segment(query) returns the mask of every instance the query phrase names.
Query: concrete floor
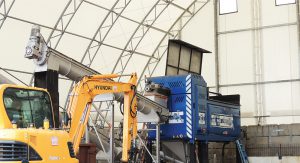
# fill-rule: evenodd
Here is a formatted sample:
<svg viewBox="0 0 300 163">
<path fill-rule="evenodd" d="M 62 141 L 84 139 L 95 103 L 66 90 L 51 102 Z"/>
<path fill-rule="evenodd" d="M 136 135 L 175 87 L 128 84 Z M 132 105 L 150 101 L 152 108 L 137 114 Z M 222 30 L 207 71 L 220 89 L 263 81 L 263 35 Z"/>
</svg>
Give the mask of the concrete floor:
<svg viewBox="0 0 300 163">
<path fill-rule="evenodd" d="M 280 161 L 278 157 L 249 157 L 249 159 L 250 163 L 300 163 L 300 157 L 294 157 L 290 156 L 292 157 L 282 157 L 282 158 Z"/>
</svg>

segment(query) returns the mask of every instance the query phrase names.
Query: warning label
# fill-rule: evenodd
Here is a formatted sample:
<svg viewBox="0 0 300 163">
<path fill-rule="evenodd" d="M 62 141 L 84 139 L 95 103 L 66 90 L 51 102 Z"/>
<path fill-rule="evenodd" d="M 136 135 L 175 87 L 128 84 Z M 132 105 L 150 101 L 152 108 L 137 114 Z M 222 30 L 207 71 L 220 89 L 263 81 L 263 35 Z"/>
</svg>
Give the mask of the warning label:
<svg viewBox="0 0 300 163">
<path fill-rule="evenodd" d="M 171 114 L 169 118 L 169 123 L 172 124 L 184 123 L 184 119 L 182 118 L 183 114 L 182 110 L 181 112 L 171 112 Z"/>
<path fill-rule="evenodd" d="M 211 117 L 211 126 L 213 127 L 228 128 L 233 128 L 233 117 L 232 115 L 216 114 L 212 114 Z"/>
<path fill-rule="evenodd" d="M 205 125 L 205 113 L 199 113 L 199 125 Z"/>
</svg>

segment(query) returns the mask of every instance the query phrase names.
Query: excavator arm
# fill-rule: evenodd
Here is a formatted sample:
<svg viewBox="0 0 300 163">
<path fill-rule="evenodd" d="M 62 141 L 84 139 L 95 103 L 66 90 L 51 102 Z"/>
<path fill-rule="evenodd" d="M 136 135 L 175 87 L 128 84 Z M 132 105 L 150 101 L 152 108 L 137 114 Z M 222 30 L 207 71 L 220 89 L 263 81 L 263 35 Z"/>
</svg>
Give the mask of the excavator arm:
<svg viewBox="0 0 300 163">
<path fill-rule="evenodd" d="M 129 158 L 128 154 L 131 146 L 132 141 L 136 140 L 137 132 L 137 126 L 136 111 L 137 105 L 135 88 L 136 86 L 137 78 L 136 74 L 132 74 L 128 83 L 115 82 L 109 79 L 120 77 L 114 73 L 110 75 L 98 75 L 86 76 L 75 85 L 69 99 L 70 99 L 67 110 L 68 114 L 71 118 L 70 128 L 69 135 L 73 142 L 75 152 L 78 153 L 79 147 L 80 142 L 85 130 L 84 129 L 87 123 L 91 108 L 94 97 L 101 94 L 116 93 L 124 93 L 124 101 L 123 134 L 123 143 L 122 162 L 127 162 Z"/>
</svg>

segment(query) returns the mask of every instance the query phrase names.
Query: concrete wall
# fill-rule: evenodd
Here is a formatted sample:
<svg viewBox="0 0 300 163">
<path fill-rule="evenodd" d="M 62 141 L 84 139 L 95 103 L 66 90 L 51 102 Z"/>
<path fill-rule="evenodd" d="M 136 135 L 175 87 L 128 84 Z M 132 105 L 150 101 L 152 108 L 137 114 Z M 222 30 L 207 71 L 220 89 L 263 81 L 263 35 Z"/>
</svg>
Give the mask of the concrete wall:
<svg viewBox="0 0 300 163">
<path fill-rule="evenodd" d="M 224 155 L 224 159 L 223 161 L 222 155 L 222 151 L 223 143 L 209 143 L 209 162 L 212 163 L 235 163 L 236 161 L 236 147 L 234 143 L 230 143 L 226 145 L 225 146 Z"/>
<path fill-rule="evenodd" d="M 251 157 L 250 162 L 259 163 L 259 162 L 266 163 L 275 163 L 279 162 L 285 163 L 294 162 L 292 163 L 300 162 L 300 124 L 292 124 L 288 125 L 282 124 L 284 125 L 276 125 L 254 126 L 246 126 L 242 127 L 243 131 L 241 136 L 244 146 L 246 147 L 247 155 Z M 209 143 L 209 156 L 210 162 L 215 163 L 222 163 L 222 149 L 223 143 Z M 232 163 L 236 162 L 236 148 L 234 143 L 230 143 L 225 146 L 224 157 L 224 162 Z"/>
<path fill-rule="evenodd" d="M 274 144 L 300 144 L 300 124 L 293 124 L 287 125 L 284 124 L 280 125 L 276 125 L 256 126 L 250 126 L 244 127 L 246 134 L 245 134 L 247 145 L 260 144 L 267 144 L 269 145 Z"/>
</svg>

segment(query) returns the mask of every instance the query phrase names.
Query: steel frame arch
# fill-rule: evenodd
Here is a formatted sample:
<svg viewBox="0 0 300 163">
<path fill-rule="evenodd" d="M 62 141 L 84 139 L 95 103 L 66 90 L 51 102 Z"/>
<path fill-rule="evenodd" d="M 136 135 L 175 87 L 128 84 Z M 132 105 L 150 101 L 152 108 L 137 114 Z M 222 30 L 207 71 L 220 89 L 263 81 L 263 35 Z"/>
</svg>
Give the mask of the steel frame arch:
<svg viewBox="0 0 300 163">
<path fill-rule="evenodd" d="M 99 50 L 102 44 L 106 38 L 107 36 L 110 32 L 112 28 L 115 24 L 120 16 L 127 7 L 130 4 L 131 0 L 127 1 L 125 1 L 125 5 L 124 6 L 119 14 L 116 14 L 114 11 L 115 8 L 120 1 L 121 0 L 117 0 L 109 11 L 105 18 L 104 19 L 100 24 L 100 25 L 97 29 L 85 52 L 80 62 L 83 62 L 86 56 L 89 55 L 89 59 L 90 57 L 90 50 L 93 48 L 97 47 L 97 49 L 90 60 L 90 63 L 86 66 L 91 66 L 91 65 Z M 106 21 L 111 14 L 112 20 L 112 21 L 110 25 L 106 26 L 103 25 L 107 22 Z M 108 29 L 105 34 L 103 38 L 102 37 L 101 33 L 101 29 L 107 28 L 108 26 Z M 96 38 L 98 34 L 100 39 L 100 40 L 96 42 Z M 113 16 L 115 14 L 118 16 L 114 19 Z M 97 46 L 92 46 L 95 41 L 96 45 Z"/>
<path fill-rule="evenodd" d="M 7 5 L 7 1 L 9 0 L 1 0 L 0 3 L 0 16 L 2 16 L 2 18 L 0 18 L 0 29 L 1 29 L 9 13 L 15 2 L 15 0 L 11 0 L 11 2 L 12 3 L 8 4 L 8 8 Z M 4 12 L 2 15 L 1 11 L 1 9 L 2 7 Z"/>
<path fill-rule="evenodd" d="M 98 111 L 96 112 L 98 112 L 95 119 L 94 120 L 93 119 L 94 123 L 100 121 L 100 122 L 102 121 L 97 119 L 100 118 L 105 119 L 107 115 L 107 111 L 105 117 L 99 117 L 99 115 L 100 115 Z M 91 66 L 92 63 L 101 45 L 102 44 L 98 45 L 98 47 L 95 53 L 92 58 L 92 60 L 90 60 L 90 64 L 87 66 Z M 103 42 L 106 37 L 108 33 L 114 24 L 111 25 L 109 30 L 105 36 L 105 38 L 101 41 L 100 39 L 100 42 Z M 99 30 L 102 25 L 101 25 L 95 34 L 95 37 L 99 31 Z M 121 15 L 123 11 L 121 13 L 117 14 L 118 17 L 116 18 L 119 18 Z M 87 50 L 88 51 L 92 43 L 93 42 L 91 42 Z M 138 31 L 138 26 L 136 30 L 134 33 L 136 33 L 137 29 Z M 125 51 L 125 47 L 122 51 L 123 52 Z M 141 26 L 141 23 L 139 23 L 139 26 Z M 109 106 L 111 104 L 107 104 L 109 108 Z M 146 18 L 148 14 L 144 17 Z M 159 1 L 159 0 L 157 2 L 158 5 Z M 115 23 L 116 21 L 117 19 L 115 19 Z M 152 11 L 152 10 L 153 9 L 149 10 Z M 85 55 L 84 58 L 86 55 L 85 53 Z M 150 11 L 149 13 L 151 13 Z M 113 12 L 112 14 L 114 14 Z M 81 61 L 83 61 L 82 59 Z M 100 109 L 99 107 L 98 109 Z M 100 105 L 101 107 L 101 104 Z"/>
<path fill-rule="evenodd" d="M 179 33 L 189 22 L 198 12 L 210 2 L 210 0 L 206 0 L 205 2 L 200 0 L 196 0 L 191 4 L 189 6 L 173 24 L 169 29 L 168 32 L 171 32 L 176 24 L 184 17 L 188 17 L 186 21 L 181 28 L 181 29 L 178 30 L 178 34 L 177 32 L 174 37 L 175 39 L 179 34 Z M 152 54 L 153 57 L 157 52 L 159 59 L 155 61 L 150 58 L 149 58 L 147 63 L 144 68 L 140 76 L 145 76 L 146 69 L 148 69 L 149 76 L 150 78 L 153 74 L 157 66 L 165 54 L 167 50 L 167 45 L 162 45 L 167 36 L 166 34 L 161 40 L 160 42 Z M 141 88 L 141 81 L 146 80 L 139 77 L 138 84 L 140 87 L 141 92 L 143 91 Z M 191 15 L 185 15 L 192 7 L 193 9 L 193 11 Z M 195 5 L 198 3 L 204 3 L 197 9 L 195 8 L 199 7 Z M 164 48 L 162 55 L 159 54 L 160 50 L 160 48 Z M 154 66 L 151 71 L 150 65 L 151 65 L 154 64 Z"/>
<path fill-rule="evenodd" d="M 61 39 L 66 31 L 66 30 L 73 19 L 73 18 L 77 12 L 81 5 L 83 1 L 84 0 L 80 0 L 78 4 L 75 2 L 79 0 L 77 0 L 69 0 L 60 16 L 57 21 L 52 30 L 46 42 L 48 44 L 51 46 L 53 43 L 53 39 L 59 37 L 56 41 L 55 45 L 51 48 L 56 49 Z M 66 17 L 69 16 L 69 18 L 67 21 L 66 25 L 64 27 L 64 17 Z M 69 8 L 73 8 L 73 12 L 69 13 L 67 13 L 68 9 L 71 9 Z M 60 24 L 61 28 L 62 29 L 58 31 L 57 28 Z M 54 34 L 57 31 L 60 33 L 55 35 Z M 70 5 L 72 4 L 72 1 L 74 6 Z"/>
<path fill-rule="evenodd" d="M 73 19 L 74 16 L 78 10 L 81 5 L 83 1 L 84 0 L 79 0 L 79 4 L 77 6 L 76 3 L 77 0 L 69 0 L 65 7 L 64 8 L 57 21 L 56 22 L 56 23 L 52 29 L 50 34 L 47 40 L 46 41 L 47 44 L 51 47 L 51 46 L 54 41 L 54 39 L 58 37 L 54 46 L 53 49 L 56 49 L 61 39 L 66 31 L 67 28 Z M 66 13 L 70 7 L 71 8 L 73 7 L 69 5 L 73 4 L 72 3 L 73 1 L 74 8 L 73 12 L 69 13 Z M 64 27 L 63 18 L 68 16 L 69 16 L 70 16 L 68 20 L 67 21 L 66 25 Z M 29 85 L 32 85 L 33 83 L 33 81 L 34 75 L 32 75 Z M 61 28 L 61 30 L 57 30 L 57 28 L 60 24 Z M 55 32 L 59 32 L 59 34 L 54 35 Z"/>
<path fill-rule="evenodd" d="M 136 24 L 140 24 L 142 23 L 133 19 L 120 14 L 120 17 L 129 21 Z M 146 27 L 148 26 L 153 29 L 160 32 L 166 33 L 168 32 L 164 30 L 153 26 L 149 26 L 148 24 L 141 24 Z M 82 0 L 86 3 L 88 3 L 95 6 L 108 11 L 110 10 L 102 6 L 100 6 L 91 2 L 87 0 Z M 117 16 L 119 14 L 113 11 Z"/>
<path fill-rule="evenodd" d="M 115 19 L 113 19 L 114 11 L 115 7 L 117 6 L 120 1 L 121 0 L 117 0 L 109 11 L 106 16 L 100 24 L 95 33 L 92 40 L 90 42 L 80 62 L 83 62 L 86 56 L 88 55 L 89 57 L 89 61 L 90 63 L 86 66 L 90 67 L 100 48 L 103 42 L 115 24 L 119 17 L 124 11 L 130 3 L 131 1 L 132 0 L 126 1 L 125 0 L 125 4 Z M 104 116 L 100 110 L 102 106 L 102 102 L 101 101 L 98 108 L 94 105 L 93 105 L 96 111 L 97 112 L 94 120 L 93 121 L 96 126 L 97 126 L 97 122 L 100 121 L 100 125 L 107 123 L 107 121 L 106 119 L 108 111 L 107 110 Z M 111 24 L 108 26 L 104 26 L 110 15 L 111 15 L 112 19 Z M 103 38 L 102 39 L 101 34 L 101 29 L 109 27 L 107 28 L 109 28 L 106 32 Z M 91 57 L 90 50 L 95 47 L 97 48 L 91 59 Z M 96 40 L 97 35 L 99 35 L 100 36 L 100 40 L 98 41 L 96 42 Z M 92 46 L 95 41 L 96 43 L 96 46 Z M 106 102 L 108 108 L 111 104 L 112 103 L 107 104 Z M 93 118 L 91 117 L 90 117 L 91 119 Z"/>
<path fill-rule="evenodd" d="M 122 18 L 138 24 L 138 25 L 137 30 L 138 28 L 138 27 L 143 26 L 145 27 L 154 29 L 160 32 L 167 33 L 167 32 L 161 29 L 153 27 L 152 25 L 144 24 L 144 20 L 143 22 L 138 22 L 134 20 L 129 18 L 122 15 L 123 9 L 122 12 L 118 13 L 112 10 L 113 9 L 108 9 L 106 8 L 93 3 L 86 0 L 83 1 L 85 2 L 100 8 L 103 9 L 110 11 L 112 15 L 114 14 L 118 16 L 112 21 L 116 22 L 119 17 L 121 17 Z M 99 44 L 96 51 L 92 56 L 89 64 L 91 65 L 101 45 L 103 45 L 104 42 L 107 35 L 110 31 L 114 24 L 108 26 L 111 26 L 105 35 L 103 39 L 100 38 L 100 41 L 98 41 L 98 45 Z M 124 48 L 117 49 L 122 51 L 122 55 L 125 51 L 129 53 L 133 53 L 138 54 L 145 57 L 152 57 L 148 55 L 138 52 L 135 50 L 128 50 L 125 48 Z M 84 55 L 84 57 L 87 55 L 88 51 L 88 49 L 90 49 L 91 44 L 93 41 L 91 41 L 89 46 Z M 93 39 L 94 41 L 95 36 L 97 36 L 97 34 L 101 28 L 102 27 L 99 27 Z M 152 7 L 155 8 L 155 7 L 160 0 L 156 1 L 158 2 Z M 125 47 L 127 47 L 128 42 L 130 42 L 131 39 L 128 40 L 130 41 L 127 42 Z M 145 19 L 149 14 L 148 14 L 143 18 Z M 82 58 L 81 62 L 82 62 L 84 58 Z M 97 45 L 93 47 L 91 48 L 93 48 L 97 46 Z M 131 0 L 127 3 L 129 4 L 129 3 Z M 125 6 L 124 10 L 126 8 Z M 136 33 L 136 32 L 137 31 L 133 32 Z M 151 11 L 153 10 L 152 8 Z"/>
<path fill-rule="evenodd" d="M 49 26 L 37 23 L 27 20 L 19 18 L 12 16 L 7 15 L 6 17 L 11 19 L 26 23 L 34 25 L 38 25 L 44 28 L 51 29 L 51 30 L 55 28 Z M 71 32 L 70 32 L 66 30 L 65 30 L 64 34 L 68 34 L 73 36 L 76 37 L 81 38 L 87 40 L 91 40 L 89 41 L 93 40 L 92 38 Z M 124 49 L 113 45 L 102 42 L 102 43 L 96 40 L 94 40 L 96 42 L 100 44 L 100 43 L 104 46 L 105 46 L 115 49 L 119 50 L 123 50 Z M 138 55 L 144 56 L 147 57 L 152 57 L 145 54 L 137 51 L 133 52 Z M 54 30 L 57 31 L 61 31 L 63 30 L 57 29 Z M 131 52 L 127 50 L 125 50 L 128 52 Z"/>
<path fill-rule="evenodd" d="M 125 49 L 127 49 L 129 45 L 130 47 L 131 45 L 131 51 L 136 51 L 137 48 L 145 36 L 148 32 L 150 28 L 148 26 L 146 31 L 144 31 L 144 26 L 142 26 L 143 23 L 149 20 L 146 20 L 149 15 L 154 11 L 155 13 L 155 17 L 152 21 L 151 26 L 152 26 L 164 11 L 169 5 L 169 3 L 166 3 L 165 7 L 161 10 L 159 14 L 156 15 L 156 11 L 157 5 L 159 5 L 160 0 L 158 0 L 156 3 L 149 11 L 145 16 L 142 21 L 135 30 L 129 39 L 124 48 Z M 123 50 L 120 55 L 112 71 L 112 73 L 117 73 L 122 75 L 127 66 L 128 63 L 134 53 L 132 52 L 128 54 L 124 54 L 124 50 Z M 135 36 L 140 29 L 141 26 L 142 28 L 143 34 L 144 35 L 135 37 Z M 134 48 L 133 45 L 133 40 L 136 38 L 140 38 L 140 39 L 135 46 Z M 125 65 L 123 65 L 122 58 L 126 57 L 129 56 L 128 60 L 126 61 Z M 121 68 L 122 68 L 120 72 L 115 72 L 120 62 Z M 168 31 L 166 34 L 169 33 Z M 120 78 L 119 79 L 120 81 Z"/>
<path fill-rule="evenodd" d="M 91 43 L 88 48 L 90 48 L 93 43 L 93 42 L 97 43 L 101 45 L 105 45 L 103 42 L 105 38 L 99 41 L 96 41 L 95 37 L 96 37 L 99 30 L 95 33 L 94 38 L 89 38 L 72 33 L 67 31 L 67 28 L 72 20 L 74 16 L 83 2 L 87 2 L 84 0 L 80 0 L 80 3 L 77 5 L 75 4 L 76 0 L 69 0 L 57 21 L 53 28 L 44 26 L 44 27 L 52 29 L 51 33 L 47 40 L 48 44 L 49 42 L 53 43 L 51 39 L 53 39 L 59 37 L 57 41 L 54 46 L 54 48 L 56 48 L 60 41 L 60 40 L 65 33 L 91 40 Z M 135 37 L 138 30 L 142 28 L 139 27 L 143 26 L 143 28 L 147 27 L 147 31 L 141 36 L 140 37 L 139 35 L 140 39 L 138 43 L 134 48 L 131 44 L 131 50 L 126 50 L 130 45 L 131 39 L 128 42 L 125 48 L 118 48 L 118 50 L 122 49 L 122 53 L 120 57 L 124 56 L 125 52 L 129 52 L 130 53 L 130 57 L 123 68 L 122 73 L 123 73 L 127 66 L 127 64 L 131 58 L 134 53 L 138 54 L 138 52 L 136 52 L 136 49 L 139 45 L 142 40 L 149 29 L 153 29 L 157 31 L 165 33 L 165 37 L 168 36 L 172 35 L 173 32 L 171 30 L 165 31 L 160 29 L 153 26 L 152 26 L 158 17 L 156 17 L 156 19 L 152 21 L 152 24 L 145 24 L 148 18 L 148 16 L 155 7 L 154 5 L 151 10 L 149 12 L 144 18 L 142 22 L 139 22 L 139 26 L 134 33 L 131 38 L 134 38 Z M 125 20 L 125 17 L 128 21 L 130 19 L 121 14 L 123 13 L 116 13 L 112 10 L 110 10 L 109 14 L 115 14 L 117 17 L 113 22 L 115 22 L 118 17 L 123 17 Z M 36 23 L 24 20 L 25 19 L 15 18 L 12 15 L 11 18 L 17 20 L 22 21 L 27 23 L 36 24 Z M 152 60 L 159 61 L 161 56 L 160 55 L 157 59 L 155 55 L 149 56 L 149 60 Z M 67 13 L 68 9 L 70 9 L 72 2 L 74 3 L 74 12 L 70 13 Z M 64 22 L 63 18 L 67 17 L 65 16 L 70 16 L 65 26 L 64 27 Z M 191 13 L 190 10 L 191 6 L 183 13 Z M 117 47 L 106 45 L 107 46 L 117 49 Z M 167 3 L 165 0 L 166 4 L 173 4 L 168 1 Z M 105 23 L 106 19 L 104 19 L 101 24 Z M 57 35 L 54 35 L 55 33 L 56 32 L 61 32 Z M 96 56 L 97 52 L 93 55 L 93 59 Z M 123 7 L 125 9 L 129 3 L 127 3 L 127 5 Z M 4 0 L 2 0 L 1 3 L 2 5 L 4 2 Z M 61 29 L 57 28 L 61 25 Z M 97 29 L 101 29 L 102 24 L 101 26 Z M 159 47 L 161 47 L 161 43 L 160 42 Z M 173 30 L 173 27 L 169 28 Z M 106 34 L 109 33 L 109 29 Z M 118 60 L 119 63 L 122 60 Z M 6 19 L 7 17 L 7 13 L 5 18 Z M 91 60 L 92 64 L 93 60 Z M 15 0 L 13 0 L 14 3 Z M 177 36 L 172 36 L 175 37 Z M 117 62 L 116 65 L 118 64 Z M 144 70 L 143 73 L 144 75 Z"/>
<path fill-rule="evenodd" d="M 131 0 L 127 1 L 126 0 L 124 1 L 125 3 L 122 8 L 120 12 L 121 13 L 116 14 L 117 16 L 114 20 L 113 17 L 115 13 L 114 10 L 120 1 L 121 0 L 117 0 L 109 10 L 105 17 L 101 22 L 89 44 L 83 56 L 80 61 L 82 63 L 87 55 L 88 57 L 89 55 L 89 64 L 86 66 L 90 67 L 93 61 L 96 56 L 98 51 L 103 43 L 103 42 L 108 34 L 111 30 L 114 25 L 118 19 L 119 17 L 127 7 L 130 4 Z M 99 111 L 102 105 L 102 103 L 101 102 L 99 106 L 97 109 L 96 105 L 93 105 L 97 113 L 96 116 L 97 117 L 93 120 L 95 124 L 99 121 L 101 122 L 103 120 L 104 122 L 106 122 L 106 113 L 105 118 L 101 113 L 101 111 Z M 111 15 L 112 19 L 112 21 L 110 25 L 109 25 L 109 29 L 106 32 L 104 37 L 102 39 L 101 34 L 101 29 L 106 28 L 108 27 L 108 26 L 104 26 L 110 15 Z M 91 59 L 90 50 L 94 48 L 97 48 Z M 65 107 L 67 106 L 68 100 L 69 99 L 68 96 L 65 102 Z M 69 90 L 69 95 L 73 87 L 71 86 L 73 85 L 72 83 Z M 100 40 L 96 40 L 96 38 L 99 34 L 100 38 Z M 96 46 L 92 46 L 94 42 L 95 44 L 96 42 Z M 98 118 L 102 119 L 102 120 L 98 120 L 100 119 Z"/>
</svg>

